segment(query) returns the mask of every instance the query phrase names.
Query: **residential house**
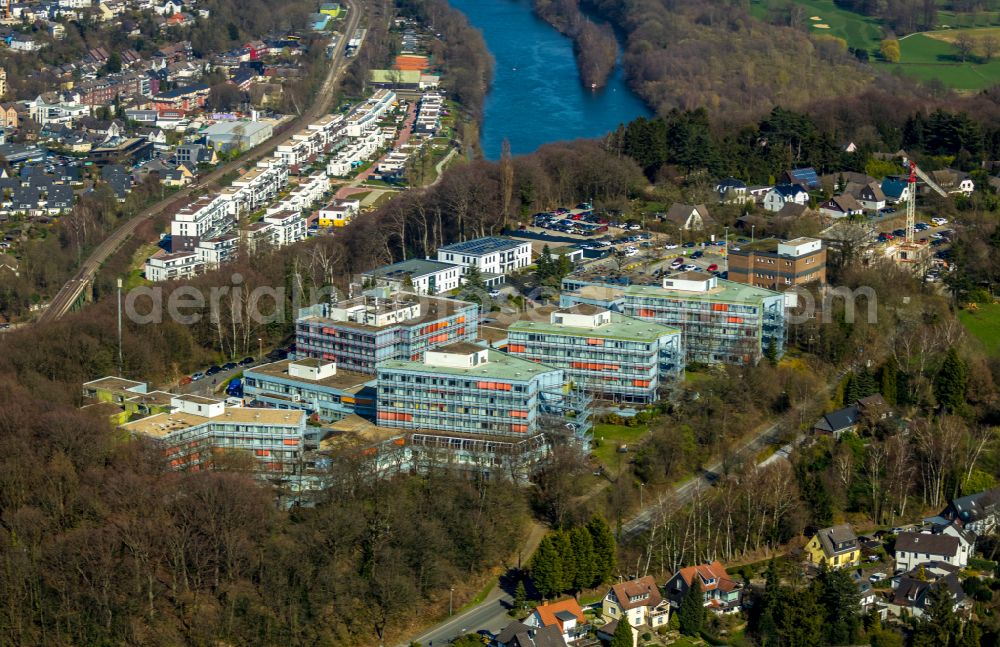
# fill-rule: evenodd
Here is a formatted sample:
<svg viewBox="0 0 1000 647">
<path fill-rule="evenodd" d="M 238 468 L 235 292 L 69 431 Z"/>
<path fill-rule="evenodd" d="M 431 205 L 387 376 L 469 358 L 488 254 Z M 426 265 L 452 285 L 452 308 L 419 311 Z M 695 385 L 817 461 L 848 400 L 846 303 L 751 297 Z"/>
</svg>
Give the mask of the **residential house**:
<svg viewBox="0 0 1000 647">
<path fill-rule="evenodd" d="M 646 626 L 656 629 L 668 625 L 670 610 L 670 602 L 664 599 L 653 577 L 646 576 L 641 578 L 613 585 L 605 596 L 602 603 L 602 613 L 608 619 L 620 620 L 624 617 L 632 627 L 642 627 Z"/>
<path fill-rule="evenodd" d="M 844 193 L 838 196 L 835 196 L 820 206 L 820 212 L 825 215 L 835 218 L 839 218 L 850 217 L 862 214 L 864 210 L 863 206 L 849 193 Z"/>
<path fill-rule="evenodd" d="M 532 612 L 524 621 L 525 625 L 532 628 L 537 628 L 553 626 L 557 627 L 563 639 L 568 642 L 575 640 L 587 632 L 586 621 L 582 609 L 575 597 L 564 600 L 538 606 Z"/>
<path fill-rule="evenodd" d="M 853 404 L 826 414 L 815 423 L 813 429 L 814 433 L 821 435 L 831 435 L 838 440 L 844 433 L 855 431 L 862 422 L 873 423 L 893 416 L 892 409 L 880 394 L 875 394 L 859 400 Z"/>
<path fill-rule="evenodd" d="M 437 250 L 437 261 L 455 264 L 465 267 L 476 266 L 483 275 L 484 282 L 488 285 L 502 284 L 505 275 L 527 266 L 531 264 L 531 243 L 506 237 L 495 236 L 470 240 L 441 247 Z"/>
<path fill-rule="evenodd" d="M 911 572 L 894 579 L 892 585 L 893 590 L 892 597 L 888 604 L 889 613 L 897 617 L 904 617 L 920 618 L 928 609 L 930 604 L 929 593 L 939 587 L 945 587 L 953 601 L 953 611 L 958 612 L 968 607 L 969 603 L 957 575 L 953 573 L 942 576 L 932 576 L 925 572 Z"/>
<path fill-rule="evenodd" d="M 679 569 L 667 582 L 664 589 L 670 604 L 678 610 L 696 577 L 704 596 L 704 605 L 719 613 L 733 613 L 740 610 L 743 585 L 729 576 L 726 570 L 719 561 L 715 561 Z"/>
<path fill-rule="evenodd" d="M 948 506 L 941 514 L 944 519 L 958 522 L 964 527 L 980 535 L 992 533 L 997 526 L 1000 513 L 1000 488 L 993 489 L 956 498 Z"/>
<path fill-rule="evenodd" d="M 863 183 L 849 182 L 844 192 L 853 196 L 864 210 L 871 211 L 878 211 L 885 208 L 887 199 L 885 194 L 882 189 L 880 184 L 874 181 Z"/>
<path fill-rule="evenodd" d="M 881 189 L 889 204 L 897 204 L 909 201 L 911 186 L 906 179 L 887 177 L 881 182 Z"/>
<path fill-rule="evenodd" d="M 839 568 L 858 565 L 860 558 L 860 546 L 857 538 L 849 523 L 819 530 L 806 545 L 805 549 L 809 562 L 818 566 L 823 563 L 832 568 Z"/>
<path fill-rule="evenodd" d="M 765 210 L 773 212 L 779 212 L 787 203 L 793 203 L 803 205 L 807 204 L 809 199 L 808 192 L 799 184 L 784 184 L 773 187 L 764 195 L 763 202 L 763 206 Z"/>
<path fill-rule="evenodd" d="M 0 128 L 18 129 L 19 117 L 14 104 L 0 104 Z"/>
<path fill-rule="evenodd" d="M 705 205 L 689 205 L 674 203 L 664 217 L 664 220 L 685 231 L 701 230 L 716 223 L 710 215 Z"/>
<path fill-rule="evenodd" d="M 753 197 L 749 194 L 747 184 L 741 180 L 734 178 L 727 178 L 722 180 L 716 185 L 715 189 L 719 196 L 719 202 L 726 204 L 743 204 L 752 201 Z"/>
<path fill-rule="evenodd" d="M 373 286 L 384 286 L 396 291 L 402 290 L 429 295 L 443 293 L 459 287 L 462 268 L 457 265 L 430 260 L 415 258 L 370 270 L 362 275 L 364 281 Z"/>
<path fill-rule="evenodd" d="M 938 184 L 943 190 L 950 194 L 961 194 L 968 196 L 972 194 L 975 188 L 975 185 L 969 174 L 964 172 L 953 169 L 942 169 L 944 170 L 932 171 L 929 174 L 934 182 Z"/>
<path fill-rule="evenodd" d="M 958 537 L 948 534 L 941 533 L 937 534 L 926 532 L 903 532 L 896 537 L 895 548 L 896 572 L 907 572 L 922 564 L 934 561 L 962 567 L 967 567 L 971 549 L 967 546 L 964 547 Z"/>
<path fill-rule="evenodd" d="M 530 627 L 523 623 L 515 620 L 502 629 L 493 639 L 492 645 L 499 647 L 566 647 L 566 643 L 561 634 L 558 627 L 552 625 L 538 628 Z"/>
<path fill-rule="evenodd" d="M 811 190 L 820 188 L 820 180 L 816 171 L 813 167 L 806 167 L 797 169 L 787 170 L 783 173 L 782 178 L 787 184 L 797 184 Z"/>
</svg>

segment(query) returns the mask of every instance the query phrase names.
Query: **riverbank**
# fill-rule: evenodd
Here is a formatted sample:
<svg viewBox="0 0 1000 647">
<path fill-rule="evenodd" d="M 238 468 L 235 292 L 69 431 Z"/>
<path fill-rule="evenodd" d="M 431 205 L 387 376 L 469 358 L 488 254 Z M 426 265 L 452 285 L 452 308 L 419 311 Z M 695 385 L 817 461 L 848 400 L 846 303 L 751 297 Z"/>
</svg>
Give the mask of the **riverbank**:
<svg viewBox="0 0 1000 647">
<path fill-rule="evenodd" d="M 585 88 L 600 89 L 604 87 L 614 70 L 618 57 L 618 43 L 613 29 L 607 24 L 599 25 L 588 18 L 581 10 L 576 0 L 533 0 L 533 9 L 535 14 L 573 42 L 574 53 L 581 82 Z"/>
<path fill-rule="evenodd" d="M 493 60 L 492 84 L 486 94 L 479 138 L 484 158 L 499 160 L 504 139 L 509 140 L 512 153 L 516 155 L 530 153 L 547 143 L 583 138 L 601 137 L 634 118 L 651 114 L 645 103 L 629 89 L 625 82 L 621 66 L 616 66 L 602 90 L 595 91 L 581 84 L 573 43 L 536 15 L 530 0 L 451 0 L 451 5 L 465 15 L 471 25 L 480 30 Z"/>
</svg>

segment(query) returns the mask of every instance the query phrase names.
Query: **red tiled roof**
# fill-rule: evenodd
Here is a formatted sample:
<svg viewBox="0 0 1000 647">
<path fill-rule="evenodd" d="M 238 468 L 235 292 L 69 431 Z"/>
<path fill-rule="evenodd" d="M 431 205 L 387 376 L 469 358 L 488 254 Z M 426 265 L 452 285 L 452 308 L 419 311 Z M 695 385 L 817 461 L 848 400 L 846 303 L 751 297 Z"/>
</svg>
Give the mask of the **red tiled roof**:
<svg viewBox="0 0 1000 647">
<path fill-rule="evenodd" d="M 696 573 L 700 576 L 700 584 L 703 591 L 711 591 L 717 589 L 726 592 L 733 590 L 737 587 L 737 582 L 730 577 L 725 569 L 718 560 L 708 564 L 704 564 L 683 568 L 678 572 L 688 587 L 692 585 L 693 578 Z M 709 580 L 715 580 L 710 583 Z"/>
<path fill-rule="evenodd" d="M 570 598 L 568 599 L 536 607 L 535 611 L 538 615 L 541 621 L 543 626 L 557 625 L 562 630 L 562 621 L 556 618 L 556 614 L 562 611 L 567 611 L 575 615 L 579 624 L 583 624 L 585 621 L 583 611 L 576 599 Z"/>
</svg>

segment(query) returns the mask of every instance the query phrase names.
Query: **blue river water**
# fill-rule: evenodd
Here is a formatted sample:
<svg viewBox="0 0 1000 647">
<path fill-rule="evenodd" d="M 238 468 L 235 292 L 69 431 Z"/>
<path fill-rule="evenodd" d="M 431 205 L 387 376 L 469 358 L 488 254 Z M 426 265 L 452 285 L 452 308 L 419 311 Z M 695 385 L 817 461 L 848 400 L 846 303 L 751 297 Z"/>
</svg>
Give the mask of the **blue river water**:
<svg viewBox="0 0 1000 647">
<path fill-rule="evenodd" d="M 482 31 L 487 45 L 495 59 L 493 83 L 486 100 L 480 141 L 485 157 L 494 160 L 500 157 L 503 139 L 508 138 L 514 155 L 530 153 L 547 142 L 598 137 L 637 117 L 650 115 L 648 108 L 625 84 L 621 66 L 617 66 L 605 87 L 596 91 L 583 87 L 578 74 L 571 41 L 532 13 L 530 0 L 450 0 L 451 5 L 466 15 L 471 24 Z"/>
</svg>

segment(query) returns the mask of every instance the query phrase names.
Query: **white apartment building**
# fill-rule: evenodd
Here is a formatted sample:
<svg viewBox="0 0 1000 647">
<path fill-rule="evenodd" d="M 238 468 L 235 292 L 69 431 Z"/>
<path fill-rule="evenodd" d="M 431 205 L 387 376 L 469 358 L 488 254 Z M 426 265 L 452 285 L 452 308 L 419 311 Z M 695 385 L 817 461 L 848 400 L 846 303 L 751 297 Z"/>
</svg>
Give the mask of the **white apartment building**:
<svg viewBox="0 0 1000 647">
<path fill-rule="evenodd" d="M 365 272 L 362 276 L 363 281 L 378 287 L 389 287 L 393 292 L 402 291 L 428 295 L 439 294 L 459 288 L 463 269 L 457 265 L 422 259 L 410 259 Z"/>
<path fill-rule="evenodd" d="M 205 265 L 201 260 L 197 252 L 177 252 L 175 253 L 160 253 L 147 259 L 144 269 L 146 279 L 155 282 L 188 278 L 199 274 L 205 269 Z"/>
<path fill-rule="evenodd" d="M 200 241 L 195 250 L 206 269 L 214 269 L 218 267 L 222 264 L 233 260 L 237 254 L 239 238 L 236 234 L 228 233 L 221 236 Z"/>
<path fill-rule="evenodd" d="M 466 266 L 476 265 L 483 274 L 505 275 L 531 264 L 531 243 L 498 236 L 475 239 L 438 248 L 437 261 Z"/>
<path fill-rule="evenodd" d="M 227 201 L 221 196 L 217 194 L 210 196 L 203 196 L 184 206 L 175 213 L 171 223 L 172 251 L 191 251 L 196 247 L 198 240 L 217 237 L 229 231 L 234 223 L 233 217 L 229 212 Z"/>
<path fill-rule="evenodd" d="M 306 222 L 301 213 L 290 211 L 282 211 L 264 217 L 263 221 L 271 225 L 271 243 L 277 247 L 282 247 L 303 240 L 306 235 Z"/>
<path fill-rule="evenodd" d="M 252 213 L 277 197 L 280 192 L 288 183 L 288 168 L 280 159 L 273 158 L 263 161 L 232 183 L 232 188 L 236 189 L 235 198 L 241 209 Z"/>
<path fill-rule="evenodd" d="M 61 102 L 48 103 L 40 96 L 28 103 L 29 115 L 40 126 L 45 126 L 49 124 L 71 124 L 78 119 L 91 114 L 90 106 L 74 102 Z"/>
</svg>

